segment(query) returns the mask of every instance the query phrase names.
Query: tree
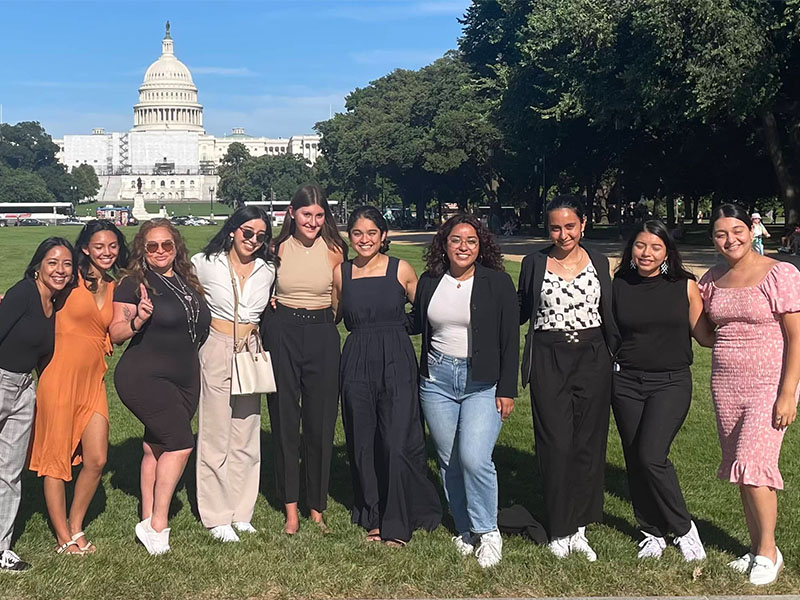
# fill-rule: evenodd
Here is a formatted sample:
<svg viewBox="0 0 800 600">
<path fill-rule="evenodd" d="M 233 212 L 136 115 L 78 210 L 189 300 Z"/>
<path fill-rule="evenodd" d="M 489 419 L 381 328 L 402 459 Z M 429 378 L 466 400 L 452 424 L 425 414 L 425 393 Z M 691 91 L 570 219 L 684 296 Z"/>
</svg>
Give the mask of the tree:
<svg viewBox="0 0 800 600">
<path fill-rule="evenodd" d="M 242 166 L 252 158 L 246 147 L 239 142 L 234 142 L 229 145 L 219 170 L 218 197 L 225 203 L 237 208 L 247 201 L 256 200 L 256 191 L 252 189 L 246 178 L 241 172 Z"/>
<path fill-rule="evenodd" d="M 70 199 L 70 201 L 79 201 L 86 198 L 94 198 L 99 191 L 100 185 L 97 175 L 93 167 L 87 164 L 82 164 L 73 168 L 71 173 L 72 179 L 72 183 L 76 188 L 75 193 L 75 197 Z"/>
<path fill-rule="evenodd" d="M 44 130 L 38 122 L 21 122 L 15 125 L 0 124 L 0 164 L 12 169 L 23 168 L 33 172 L 43 167 L 57 164 L 56 155 L 58 151 L 58 147 Z"/>
<path fill-rule="evenodd" d="M 54 201 L 54 196 L 47 188 L 43 179 L 37 174 L 21 168 L 15 169 L 2 168 L 0 172 L 0 202 L 32 203 L 49 202 Z"/>
</svg>

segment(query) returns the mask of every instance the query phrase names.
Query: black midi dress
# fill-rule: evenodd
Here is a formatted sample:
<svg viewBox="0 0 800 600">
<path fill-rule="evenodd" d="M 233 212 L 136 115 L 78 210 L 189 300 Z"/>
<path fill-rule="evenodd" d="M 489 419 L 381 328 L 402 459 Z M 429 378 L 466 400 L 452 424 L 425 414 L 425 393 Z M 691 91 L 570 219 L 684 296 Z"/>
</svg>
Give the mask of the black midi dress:
<svg viewBox="0 0 800 600">
<path fill-rule="evenodd" d="M 440 499 L 432 482 L 427 476 L 426 450 L 418 396 L 416 355 L 405 327 L 406 292 L 397 277 L 399 259 L 390 257 L 385 276 L 352 279 L 352 262 L 348 261 L 342 264 L 342 294 L 340 308 L 349 334 L 343 347 L 340 370 L 343 419 L 354 491 L 352 521 L 368 530 L 379 529 L 384 540 L 408 541 L 415 529 L 433 530 L 440 524 L 442 513 Z"/>
</svg>

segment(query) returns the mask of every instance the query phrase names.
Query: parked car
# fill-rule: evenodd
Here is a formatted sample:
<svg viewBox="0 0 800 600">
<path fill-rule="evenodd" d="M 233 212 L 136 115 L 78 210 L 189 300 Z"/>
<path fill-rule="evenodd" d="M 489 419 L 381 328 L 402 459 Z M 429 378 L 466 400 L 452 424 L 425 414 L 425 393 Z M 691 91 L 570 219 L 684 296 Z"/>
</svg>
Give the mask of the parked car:
<svg viewBox="0 0 800 600">
<path fill-rule="evenodd" d="M 170 220 L 174 225 L 178 226 L 187 225 L 189 220 L 189 217 L 185 216 L 173 216 Z"/>
<path fill-rule="evenodd" d="M 59 223 L 60 225 L 75 226 L 83 226 L 83 222 L 76 218 L 69 218 Z"/>
<path fill-rule="evenodd" d="M 33 218 L 25 218 L 17 221 L 16 224 L 18 226 L 48 226 L 47 222 L 39 219 Z"/>
</svg>

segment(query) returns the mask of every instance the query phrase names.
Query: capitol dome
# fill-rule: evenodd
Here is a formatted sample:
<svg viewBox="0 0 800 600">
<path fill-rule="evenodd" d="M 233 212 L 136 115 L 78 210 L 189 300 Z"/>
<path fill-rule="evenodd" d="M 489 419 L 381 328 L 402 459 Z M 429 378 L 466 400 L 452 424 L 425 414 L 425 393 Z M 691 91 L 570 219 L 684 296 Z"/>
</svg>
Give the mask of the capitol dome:
<svg viewBox="0 0 800 600">
<path fill-rule="evenodd" d="M 194 84 L 189 70 L 174 54 L 173 41 L 170 34 L 170 25 L 167 21 L 165 36 L 162 41 L 162 55 L 146 69 L 143 85 L 139 89 L 139 101 L 134 107 L 134 129 L 139 131 L 156 130 L 197 131 L 203 132 L 203 106 L 197 102 L 197 89 Z"/>
</svg>

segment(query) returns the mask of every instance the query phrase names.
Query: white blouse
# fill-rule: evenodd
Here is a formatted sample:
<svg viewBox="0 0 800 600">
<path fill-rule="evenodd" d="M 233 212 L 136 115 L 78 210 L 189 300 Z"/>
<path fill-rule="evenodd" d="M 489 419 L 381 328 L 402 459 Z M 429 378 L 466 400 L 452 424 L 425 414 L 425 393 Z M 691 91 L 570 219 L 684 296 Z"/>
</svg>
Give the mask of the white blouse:
<svg viewBox="0 0 800 600">
<path fill-rule="evenodd" d="M 205 291 L 205 299 L 210 309 L 211 317 L 232 322 L 234 318 L 234 296 L 227 254 L 223 252 L 213 255 L 208 260 L 202 252 L 194 255 L 191 260 L 199 280 Z M 275 276 L 275 267 L 257 257 L 252 271 L 242 287 L 236 277 L 237 290 L 239 297 L 238 317 L 239 322 L 257 324 L 269 300 Z"/>
<path fill-rule="evenodd" d="M 474 277 L 461 281 L 456 280 L 449 273 L 445 273 L 437 287 L 429 303 L 427 317 L 432 329 L 431 345 L 434 350 L 446 355 L 459 358 L 466 358 L 471 357 L 471 318 L 470 303 Z"/>
<path fill-rule="evenodd" d="M 534 325 L 534 330 L 568 331 L 583 330 L 598 327 L 602 324 L 599 307 L 601 291 L 599 279 L 592 263 L 591 262 L 573 279 L 568 281 L 549 271 L 545 271 L 539 303 Z"/>
</svg>

